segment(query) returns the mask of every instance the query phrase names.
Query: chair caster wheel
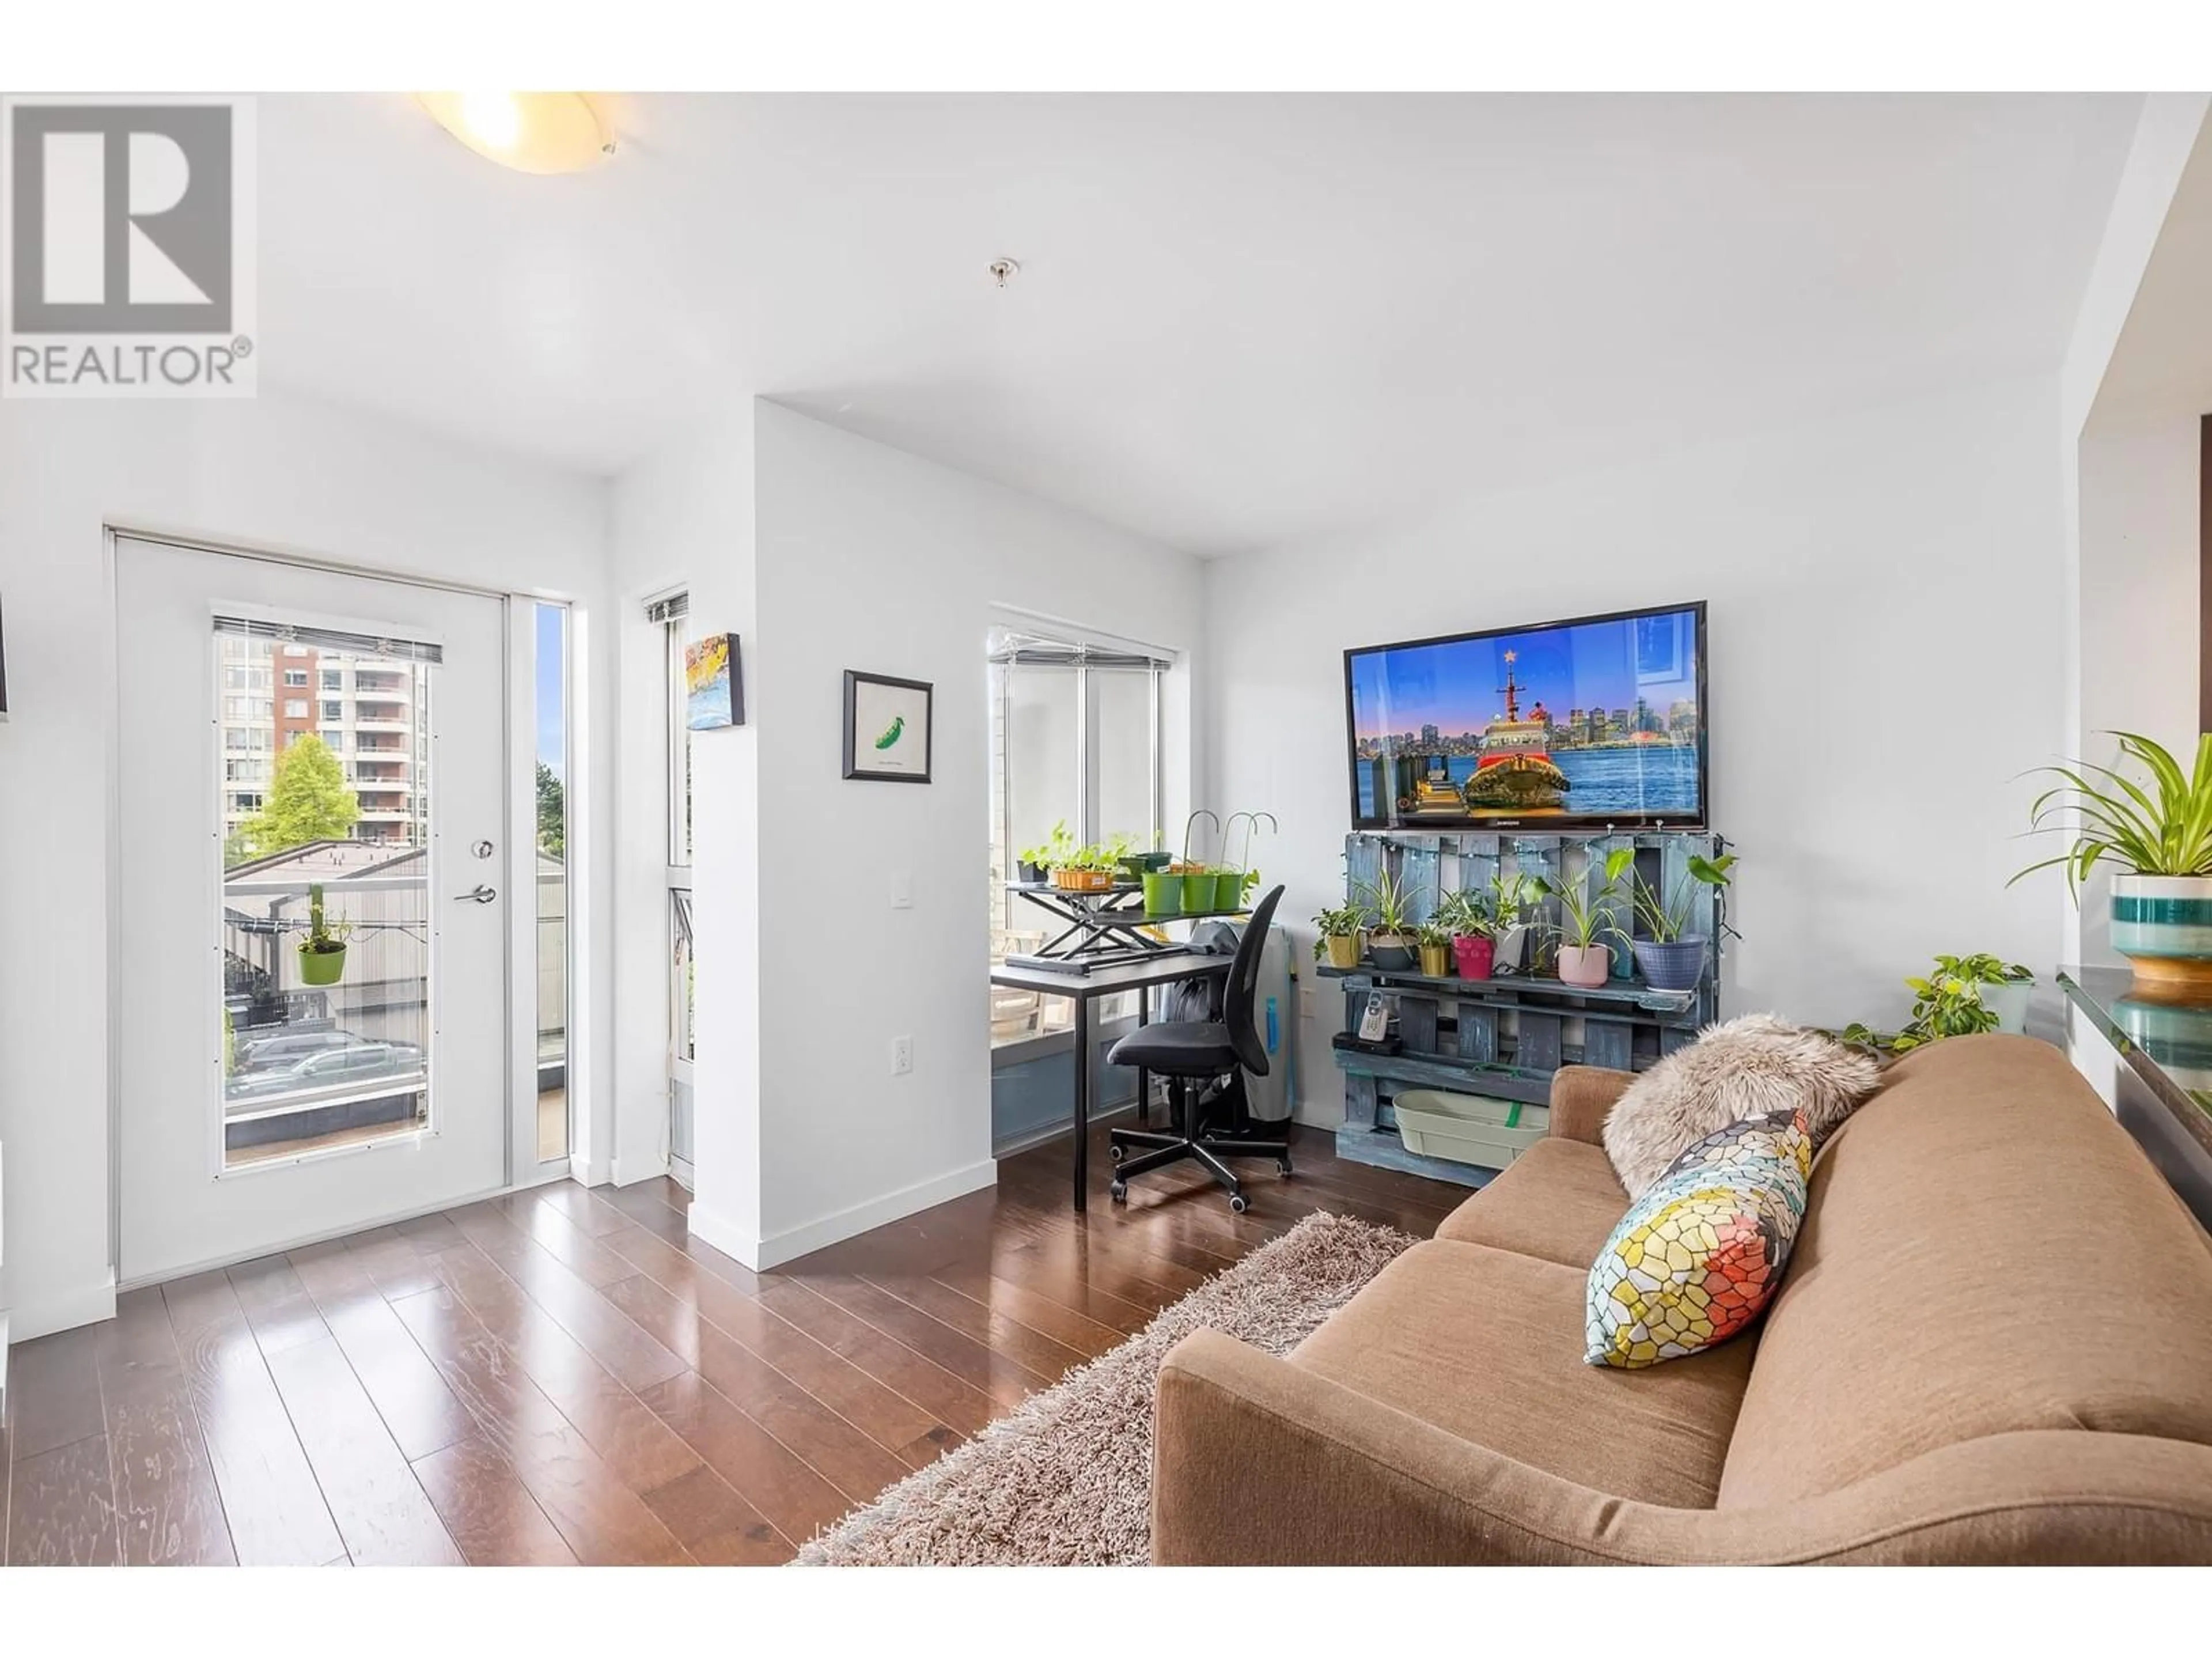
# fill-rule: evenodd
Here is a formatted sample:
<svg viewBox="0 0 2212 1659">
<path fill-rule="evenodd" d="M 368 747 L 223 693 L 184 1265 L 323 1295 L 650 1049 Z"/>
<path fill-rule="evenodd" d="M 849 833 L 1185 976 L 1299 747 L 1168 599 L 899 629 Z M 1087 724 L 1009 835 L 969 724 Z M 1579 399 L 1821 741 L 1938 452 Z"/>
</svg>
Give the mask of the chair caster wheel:
<svg viewBox="0 0 2212 1659">
<path fill-rule="evenodd" d="M 1278 1161 L 1279 1174 L 1285 1178 L 1290 1178 L 1295 1173 L 1289 1159 L 1284 1158 Z"/>
<path fill-rule="evenodd" d="M 1112 1162 L 1117 1164 L 1122 1161 L 1125 1154 L 1125 1149 L 1118 1144 L 1109 1146 L 1109 1156 Z"/>
<path fill-rule="evenodd" d="M 1230 1200 L 1230 1206 L 1234 1213 L 1241 1214 L 1245 1212 L 1249 1206 L 1248 1199 L 1242 1194 L 1231 1194 Z"/>
<path fill-rule="evenodd" d="M 1126 1182 L 1117 1179 L 1111 1182 L 1109 1188 L 1109 1197 L 1112 1201 L 1117 1203 L 1126 1202 L 1128 1189 Z"/>
</svg>

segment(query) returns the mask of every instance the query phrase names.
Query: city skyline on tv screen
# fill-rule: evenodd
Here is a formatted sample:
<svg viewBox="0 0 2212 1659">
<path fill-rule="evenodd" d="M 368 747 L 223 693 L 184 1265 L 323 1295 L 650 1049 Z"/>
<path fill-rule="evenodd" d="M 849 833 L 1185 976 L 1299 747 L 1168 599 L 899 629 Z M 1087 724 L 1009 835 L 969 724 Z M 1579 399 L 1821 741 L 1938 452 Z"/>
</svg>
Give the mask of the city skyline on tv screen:
<svg viewBox="0 0 2212 1659">
<path fill-rule="evenodd" d="M 1540 625 L 1347 653 L 1356 818 L 1359 823 L 1702 820 L 1704 711 L 1700 702 L 1701 607 L 1686 606 L 1573 623 Z"/>
</svg>

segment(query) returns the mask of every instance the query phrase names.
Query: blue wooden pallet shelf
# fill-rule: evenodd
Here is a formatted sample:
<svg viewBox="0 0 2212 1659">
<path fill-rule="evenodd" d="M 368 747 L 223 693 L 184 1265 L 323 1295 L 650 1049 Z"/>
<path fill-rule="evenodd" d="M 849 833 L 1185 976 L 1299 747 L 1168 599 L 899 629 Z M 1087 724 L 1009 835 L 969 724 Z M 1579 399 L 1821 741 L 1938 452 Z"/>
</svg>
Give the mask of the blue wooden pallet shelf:
<svg viewBox="0 0 2212 1659">
<path fill-rule="evenodd" d="M 1390 1056 L 1340 1048 L 1334 1054 L 1345 1080 L 1345 1115 L 1336 1139 L 1340 1157 L 1477 1188 L 1495 1171 L 1407 1152 L 1398 1134 L 1391 1102 L 1401 1086 L 1538 1103 L 1548 1100 L 1553 1074 L 1563 1065 L 1584 1064 L 1638 1071 L 1694 1039 L 1697 1030 L 1717 1017 L 1717 950 L 1710 954 L 1698 987 L 1682 992 L 1656 990 L 1630 972 L 1630 953 L 1616 948 L 1616 976 L 1601 988 L 1577 988 L 1545 975 L 1522 973 L 1477 981 L 1361 966 L 1317 968 L 1320 977 L 1338 980 L 1345 994 L 1345 1030 L 1354 1030 L 1370 993 L 1382 992 L 1395 1003 L 1401 1048 Z M 1644 879 L 1672 887 L 1693 852 L 1716 857 L 1726 849 L 1723 838 L 1705 833 L 1656 832 L 1615 836 L 1422 835 L 1391 832 L 1347 837 L 1346 856 L 1348 895 L 1389 866 L 1415 893 L 1414 920 L 1425 919 L 1443 891 L 1486 886 L 1501 871 L 1576 881 L 1616 846 L 1633 846 Z M 1698 890 L 1691 932 L 1720 937 L 1726 913 L 1709 890 Z"/>
</svg>

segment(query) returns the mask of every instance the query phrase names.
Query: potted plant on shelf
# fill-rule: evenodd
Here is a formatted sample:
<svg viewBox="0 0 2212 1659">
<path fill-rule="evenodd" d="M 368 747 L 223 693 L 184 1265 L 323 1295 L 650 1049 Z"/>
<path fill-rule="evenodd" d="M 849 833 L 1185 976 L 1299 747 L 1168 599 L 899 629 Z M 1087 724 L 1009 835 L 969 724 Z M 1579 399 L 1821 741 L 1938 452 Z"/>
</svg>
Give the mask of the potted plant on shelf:
<svg viewBox="0 0 2212 1659">
<path fill-rule="evenodd" d="M 1093 843 L 1079 848 L 1053 868 L 1053 884 L 1061 890 L 1090 893 L 1109 891 L 1115 887 L 1119 872 L 1118 854 L 1114 847 Z"/>
<path fill-rule="evenodd" d="M 1068 860 L 1075 850 L 1073 841 L 1063 819 L 1055 824 L 1045 842 L 1021 850 L 1018 854 L 1018 878 L 1024 884 L 1042 884 L 1050 880 L 1053 866 Z"/>
<path fill-rule="evenodd" d="M 1226 912 L 1243 908 L 1246 896 L 1257 885 L 1260 873 L 1250 866 L 1251 842 L 1261 819 L 1266 819 L 1271 829 L 1279 830 L 1279 825 L 1272 812 L 1233 812 L 1222 836 L 1222 856 L 1228 867 L 1215 872 L 1214 908 Z M 1246 824 L 1245 836 L 1240 850 L 1233 856 L 1230 850 L 1233 831 L 1241 819 Z"/>
<path fill-rule="evenodd" d="M 1493 942 L 1493 969 L 1500 972 L 1521 969 L 1532 928 L 1524 917 L 1542 896 L 1539 878 L 1523 873 L 1495 873 L 1488 885 L 1486 908 L 1491 922 L 1490 935 Z"/>
<path fill-rule="evenodd" d="M 1632 908 L 1650 937 L 1630 940 L 1632 952 L 1647 983 L 1654 988 L 1670 991 L 1695 991 L 1704 973 L 1709 936 L 1688 932 L 1699 887 L 1717 890 L 1726 887 L 1735 855 L 1724 854 L 1716 859 L 1692 854 L 1683 873 L 1666 892 L 1638 876 L 1632 878 Z"/>
<path fill-rule="evenodd" d="M 1402 879 L 1385 866 L 1372 882 L 1358 884 L 1357 892 L 1374 920 L 1367 941 L 1368 953 L 1376 968 L 1388 971 L 1407 971 L 1415 965 L 1418 943 L 1412 915 L 1414 895 Z"/>
<path fill-rule="evenodd" d="M 1206 861 L 1191 857 L 1192 837 L 1198 817 L 1212 818 L 1218 838 L 1222 827 L 1219 818 L 1208 809 L 1198 809 L 1188 815 L 1181 856 L 1168 866 L 1168 872 L 1182 878 L 1180 910 L 1185 915 L 1203 915 L 1215 909 L 1215 872 Z"/>
<path fill-rule="evenodd" d="M 1419 970 L 1425 976 L 1444 977 L 1451 973 L 1454 936 L 1451 927 L 1437 916 L 1433 915 L 1416 927 L 1415 933 L 1419 948 Z"/>
<path fill-rule="evenodd" d="M 1443 896 L 1431 921 L 1446 929 L 1459 977 L 1470 980 L 1488 980 L 1492 973 L 1495 949 L 1494 922 L 1483 892 L 1462 890 Z"/>
<path fill-rule="evenodd" d="M 2114 866 L 2110 895 L 2112 947 L 2131 961 L 2138 982 L 2169 994 L 2212 991 L 2212 960 L 2201 942 L 2212 925 L 2212 732 L 2202 734 L 2190 773 L 2160 744 L 2136 733 L 2115 732 L 2124 757 L 2148 773 L 2148 788 L 2112 769 L 2084 762 L 2037 769 L 2062 780 L 2032 804 L 2030 833 L 2058 833 L 2069 838 L 2064 851 L 2016 872 L 2012 882 L 2045 866 L 2063 866 L 2077 903 L 2081 884 L 2100 863 Z"/>
<path fill-rule="evenodd" d="M 1557 972 L 1561 982 L 1585 989 L 1603 987 L 1611 973 L 1611 952 L 1604 939 L 1626 937 L 1619 923 L 1620 878 L 1634 860 L 1634 848 L 1625 847 L 1612 849 L 1581 882 L 1570 884 L 1563 879 L 1536 878 L 1540 895 L 1559 901 L 1560 920 L 1551 928 L 1558 939 Z"/>
<path fill-rule="evenodd" d="M 302 983 L 311 986 L 329 986 L 338 982 L 342 976 L 352 923 L 343 919 L 332 923 L 326 921 L 322 884 L 309 884 L 309 932 L 297 949 Z"/>
<path fill-rule="evenodd" d="M 1329 966 L 1348 970 L 1358 967 L 1362 953 L 1362 935 L 1368 920 L 1364 911 L 1357 905 L 1349 905 L 1322 910 L 1312 920 L 1319 933 L 1313 949 L 1316 961 L 1325 960 Z"/>
</svg>

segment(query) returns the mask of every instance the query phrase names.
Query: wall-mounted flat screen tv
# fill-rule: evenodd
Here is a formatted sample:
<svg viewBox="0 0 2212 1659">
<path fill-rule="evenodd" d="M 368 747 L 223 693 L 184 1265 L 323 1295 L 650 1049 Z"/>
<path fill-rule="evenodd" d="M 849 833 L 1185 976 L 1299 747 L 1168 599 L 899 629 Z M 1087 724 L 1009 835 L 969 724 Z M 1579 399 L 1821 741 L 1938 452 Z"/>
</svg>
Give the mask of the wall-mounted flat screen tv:
<svg viewBox="0 0 2212 1659">
<path fill-rule="evenodd" d="M 1348 650 L 1345 654 L 1352 821 L 1357 828 L 1589 830 L 1595 828 L 1705 828 L 1708 818 L 1705 603 L 1692 604 Z"/>
</svg>

